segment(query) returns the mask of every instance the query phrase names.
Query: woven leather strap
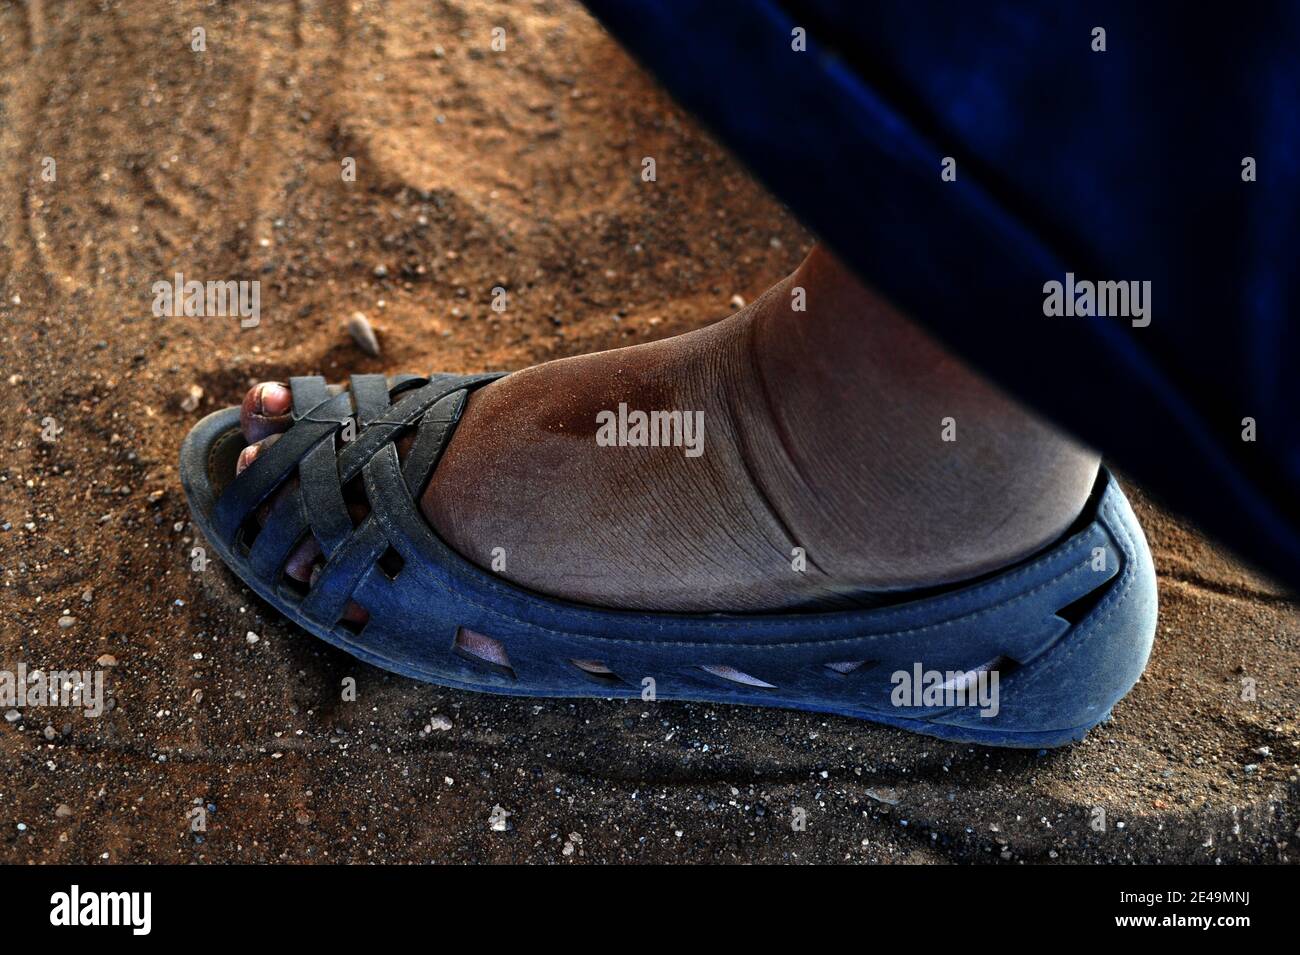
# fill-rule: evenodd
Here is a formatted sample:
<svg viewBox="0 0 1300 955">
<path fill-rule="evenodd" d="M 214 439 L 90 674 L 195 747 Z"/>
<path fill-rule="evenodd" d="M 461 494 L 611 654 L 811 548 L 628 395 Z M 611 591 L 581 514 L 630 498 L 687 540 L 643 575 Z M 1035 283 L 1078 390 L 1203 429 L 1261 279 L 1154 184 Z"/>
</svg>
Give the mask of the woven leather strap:
<svg viewBox="0 0 1300 955">
<path fill-rule="evenodd" d="M 294 423 L 221 493 L 213 513 L 214 530 L 228 546 L 247 555 L 255 576 L 275 582 L 295 548 L 311 533 L 320 544 L 326 563 L 301 604 L 304 614 L 325 626 L 335 624 L 359 582 L 390 546 L 398 548 L 420 535 L 422 518 L 416 502 L 444 449 L 464 407 L 469 391 L 501 376 L 496 374 L 471 376 L 438 375 L 427 378 L 406 375 L 390 383 L 381 375 L 353 375 L 349 389 L 330 389 L 321 377 L 291 377 Z M 355 528 L 345 500 L 344 487 L 360 476 L 364 483 L 371 513 Z M 245 542 L 249 526 L 261 506 L 283 489 L 249 547 Z M 413 429 L 414 440 L 404 464 L 399 464 L 395 441 Z"/>
</svg>

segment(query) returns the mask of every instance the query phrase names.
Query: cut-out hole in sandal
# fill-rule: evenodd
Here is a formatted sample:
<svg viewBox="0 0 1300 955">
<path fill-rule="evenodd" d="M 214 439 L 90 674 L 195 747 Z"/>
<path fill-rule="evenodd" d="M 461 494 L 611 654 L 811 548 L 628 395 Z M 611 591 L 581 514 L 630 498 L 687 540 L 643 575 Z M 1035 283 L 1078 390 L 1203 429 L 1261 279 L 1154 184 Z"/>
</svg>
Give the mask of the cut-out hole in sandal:
<svg viewBox="0 0 1300 955">
<path fill-rule="evenodd" d="M 722 679 L 748 686 L 759 688 L 775 689 L 775 686 L 729 666 L 723 665 L 702 665 L 700 669 Z"/>
<path fill-rule="evenodd" d="M 1111 590 L 1118 578 L 1113 578 L 1093 590 L 1056 611 L 1056 615 L 1072 625 L 1078 625 L 1099 605 L 1101 601 Z"/>
<path fill-rule="evenodd" d="M 460 656 L 478 665 L 487 667 L 513 680 L 516 676 L 511 664 L 504 645 L 498 640 L 460 626 L 456 632 L 453 650 Z"/>
<path fill-rule="evenodd" d="M 600 661 L 572 659 L 569 661 L 587 677 L 596 682 L 611 686 L 626 685 L 626 681 L 617 676 L 610 668 Z"/>
<path fill-rule="evenodd" d="M 417 423 L 411 423 L 398 428 L 394 431 L 389 439 L 393 444 L 399 446 L 399 459 L 404 459 L 405 456 L 400 449 L 400 446 L 407 437 L 413 435 L 417 429 Z"/>
<path fill-rule="evenodd" d="M 262 528 L 262 524 L 258 519 L 256 508 L 253 513 L 241 524 L 236 535 L 236 546 L 243 556 L 247 556 Z"/>
<path fill-rule="evenodd" d="M 355 635 L 360 636 L 369 622 L 369 618 L 364 622 L 359 622 L 342 617 L 337 621 L 338 625 Z"/>
<path fill-rule="evenodd" d="M 378 560 L 377 564 L 383 573 L 391 580 L 395 579 L 404 567 L 405 560 L 396 549 L 390 546 Z"/>
<path fill-rule="evenodd" d="M 359 527 L 364 518 L 362 515 L 367 514 L 371 509 L 365 489 L 363 474 L 359 474 L 342 486 L 343 497 L 354 528 Z"/>
<path fill-rule="evenodd" d="M 987 662 L 970 670 L 959 673 L 952 679 L 945 682 L 939 689 L 942 693 L 960 693 L 966 691 L 978 678 L 981 673 L 997 671 L 999 681 L 1011 674 L 1021 666 L 1018 662 L 1008 657 L 1002 656 Z"/>
<path fill-rule="evenodd" d="M 877 661 L 864 660 L 859 661 L 828 662 L 823 665 L 838 674 L 845 675 L 864 671 L 873 667 Z"/>
</svg>

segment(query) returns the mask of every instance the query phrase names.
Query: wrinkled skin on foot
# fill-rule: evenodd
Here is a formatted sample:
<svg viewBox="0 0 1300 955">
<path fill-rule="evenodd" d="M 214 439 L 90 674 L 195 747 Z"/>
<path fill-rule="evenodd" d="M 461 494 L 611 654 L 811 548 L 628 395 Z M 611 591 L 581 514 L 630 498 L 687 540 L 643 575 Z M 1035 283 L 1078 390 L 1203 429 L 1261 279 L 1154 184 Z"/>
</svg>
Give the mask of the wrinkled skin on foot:
<svg viewBox="0 0 1300 955">
<path fill-rule="evenodd" d="M 1053 542 L 1080 513 L 1096 477 L 1099 458 L 1025 411 L 965 367 L 818 249 L 791 275 L 750 306 L 714 325 L 676 338 L 546 363 L 500 379 L 471 394 L 465 413 L 421 499 L 421 510 L 439 535 L 467 559 L 540 593 L 622 610 L 748 611 L 851 606 L 877 593 L 955 582 L 1005 566 Z M 630 410 L 703 413 L 702 453 L 689 456 L 682 447 L 603 446 L 596 439 L 602 413 L 616 413 L 621 403 Z M 247 447 L 238 462 L 241 471 L 291 423 L 288 386 L 272 382 L 250 388 L 240 410 Z M 321 564 L 320 547 L 311 539 L 294 553 L 286 569 L 293 579 L 309 583 Z M 348 502 L 355 522 L 367 513 L 364 500 Z M 353 603 L 347 619 L 363 623 L 367 612 Z M 807 311 L 792 309 L 796 289 L 803 289 Z"/>
</svg>

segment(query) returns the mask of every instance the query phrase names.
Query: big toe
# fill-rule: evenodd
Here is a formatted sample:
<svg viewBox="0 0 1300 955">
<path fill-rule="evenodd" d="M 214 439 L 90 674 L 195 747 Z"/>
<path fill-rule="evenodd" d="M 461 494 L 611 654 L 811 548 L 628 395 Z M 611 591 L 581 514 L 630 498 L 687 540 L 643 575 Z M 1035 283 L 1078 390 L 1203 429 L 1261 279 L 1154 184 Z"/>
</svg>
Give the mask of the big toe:
<svg viewBox="0 0 1300 955">
<path fill-rule="evenodd" d="M 269 436 L 286 431 L 292 422 L 292 396 L 288 386 L 280 382 L 261 382 L 248 390 L 241 406 L 241 428 L 246 441 L 251 444 L 261 441 Z"/>
</svg>

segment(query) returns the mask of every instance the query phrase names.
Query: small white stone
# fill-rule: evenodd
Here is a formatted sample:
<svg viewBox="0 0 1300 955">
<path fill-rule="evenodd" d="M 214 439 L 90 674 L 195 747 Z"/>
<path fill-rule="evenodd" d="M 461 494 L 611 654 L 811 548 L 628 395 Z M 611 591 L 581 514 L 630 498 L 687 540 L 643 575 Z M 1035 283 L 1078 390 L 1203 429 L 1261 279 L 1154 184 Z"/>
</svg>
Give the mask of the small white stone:
<svg viewBox="0 0 1300 955">
<path fill-rule="evenodd" d="M 186 393 L 180 403 L 180 407 L 187 412 L 191 412 L 197 409 L 204 394 L 204 389 L 200 386 L 196 384 L 191 384 L 188 388 Z"/>
<path fill-rule="evenodd" d="M 374 329 L 365 315 L 359 311 L 352 313 L 347 322 L 347 329 L 350 335 L 359 348 L 369 356 L 376 357 L 380 355 L 380 347 Z"/>
</svg>

